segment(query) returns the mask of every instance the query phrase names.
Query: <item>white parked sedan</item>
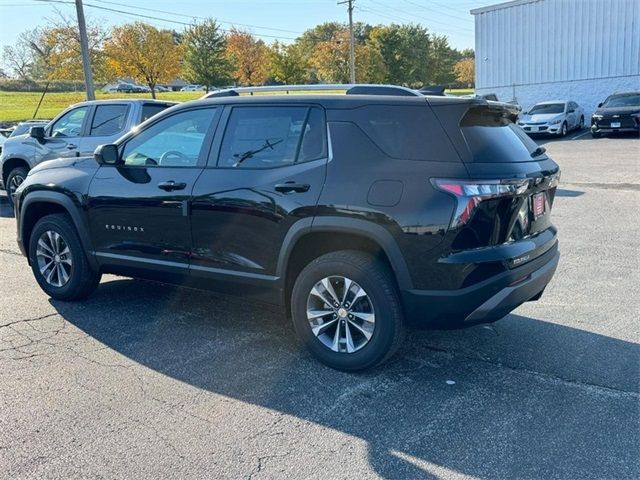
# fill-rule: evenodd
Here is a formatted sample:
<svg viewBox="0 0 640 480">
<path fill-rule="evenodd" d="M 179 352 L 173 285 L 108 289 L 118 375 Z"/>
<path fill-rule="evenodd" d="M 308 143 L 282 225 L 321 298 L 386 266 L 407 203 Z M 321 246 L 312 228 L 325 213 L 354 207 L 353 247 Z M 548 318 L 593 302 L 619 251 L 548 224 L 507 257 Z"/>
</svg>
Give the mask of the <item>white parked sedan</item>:
<svg viewBox="0 0 640 480">
<path fill-rule="evenodd" d="M 584 126 L 584 111 L 575 101 L 549 101 L 538 103 L 532 107 L 529 111 L 524 113 L 518 123 L 528 134 L 549 134 L 561 136 L 565 136 L 570 130 L 581 130 Z"/>
</svg>

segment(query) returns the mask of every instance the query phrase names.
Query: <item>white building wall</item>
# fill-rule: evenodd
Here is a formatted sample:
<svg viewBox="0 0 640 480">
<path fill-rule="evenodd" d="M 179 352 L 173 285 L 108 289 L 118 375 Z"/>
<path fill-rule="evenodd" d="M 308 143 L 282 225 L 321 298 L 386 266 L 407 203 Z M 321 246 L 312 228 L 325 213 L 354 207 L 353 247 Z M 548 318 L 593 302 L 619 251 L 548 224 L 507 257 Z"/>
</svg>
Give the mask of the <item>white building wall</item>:
<svg viewBox="0 0 640 480">
<path fill-rule="evenodd" d="M 475 15 L 476 49 L 476 93 L 496 93 L 501 100 L 517 100 L 526 110 L 539 100 L 572 99 L 580 104 L 590 114 L 605 97 L 616 91 L 640 90 L 640 0 L 517 0 L 471 11 Z"/>
</svg>

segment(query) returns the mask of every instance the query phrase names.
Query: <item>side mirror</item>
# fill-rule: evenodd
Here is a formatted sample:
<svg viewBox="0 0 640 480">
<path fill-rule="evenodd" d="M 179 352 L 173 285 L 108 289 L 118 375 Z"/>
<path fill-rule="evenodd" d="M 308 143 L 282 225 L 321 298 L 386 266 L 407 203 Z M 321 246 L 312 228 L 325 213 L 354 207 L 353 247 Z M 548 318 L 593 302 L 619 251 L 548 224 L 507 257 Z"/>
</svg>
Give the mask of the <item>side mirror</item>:
<svg viewBox="0 0 640 480">
<path fill-rule="evenodd" d="M 603 105 L 603 103 L 599 103 L 598 106 L 598 108 L 601 108 Z"/>
<path fill-rule="evenodd" d="M 116 145 L 112 144 L 105 144 L 97 147 L 94 153 L 94 157 L 96 161 L 99 165 L 117 165 L 120 161 L 118 150 Z"/>
<path fill-rule="evenodd" d="M 570 109 L 569 108 L 568 113 L 573 113 L 576 111 L 574 109 Z"/>
<path fill-rule="evenodd" d="M 43 143 L 45 142 L 46 138 L 45 128 L 41 126 L 32 126 L 29 131 L 29 136 L 37 140 L 38 142 Z"/>
</svg>

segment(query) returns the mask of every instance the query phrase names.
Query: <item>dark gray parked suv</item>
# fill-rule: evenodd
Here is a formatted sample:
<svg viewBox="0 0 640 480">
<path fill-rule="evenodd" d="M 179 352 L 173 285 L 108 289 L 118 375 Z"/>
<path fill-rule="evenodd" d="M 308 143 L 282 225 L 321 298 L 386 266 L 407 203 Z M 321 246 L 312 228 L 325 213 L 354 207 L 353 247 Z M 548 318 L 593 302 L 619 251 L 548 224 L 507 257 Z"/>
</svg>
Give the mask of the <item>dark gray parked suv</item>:
<svg viewBox="0 0 640 480">
<path fill-rule="evenodd" d="M 70 158 L 91 155 L 98 145 L 113 142 L 132 128 L 175 103 L 160 101 L 135 99 L 137 100 L 103 100 L 78 103 L 69 107 L 47 124 L 35 126 L 31 131 L 19 136 L 13 136 L 4 143 L 0 157 L 1 180 L 7 192 L 11 204 L 17 187 L 24 181 L 29 170 L 42 161 L 58 158 Z"/>
</svg>

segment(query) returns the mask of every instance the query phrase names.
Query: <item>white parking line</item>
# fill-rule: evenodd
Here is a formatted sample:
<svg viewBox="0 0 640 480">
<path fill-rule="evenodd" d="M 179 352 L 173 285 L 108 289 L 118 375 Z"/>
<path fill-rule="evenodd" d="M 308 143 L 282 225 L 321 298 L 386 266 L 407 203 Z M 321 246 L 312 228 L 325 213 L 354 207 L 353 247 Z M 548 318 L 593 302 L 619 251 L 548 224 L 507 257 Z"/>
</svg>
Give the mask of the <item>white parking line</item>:
<svg viewBox="0 0 640 480">
<path fill-rule="evenodd" d="M 586 131 L 581 133 L 578 135 L 571 138 L 571 140 L 574 140 L 579 138 L 583 136 L 591 133 L 590 130 L 586 130 Z"/>
</svg>

